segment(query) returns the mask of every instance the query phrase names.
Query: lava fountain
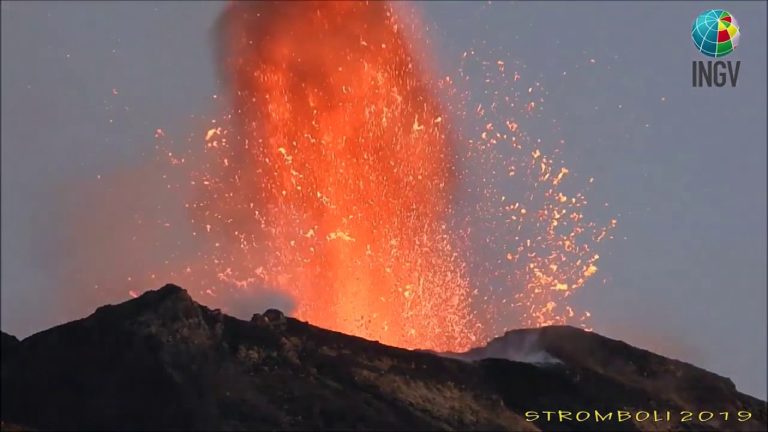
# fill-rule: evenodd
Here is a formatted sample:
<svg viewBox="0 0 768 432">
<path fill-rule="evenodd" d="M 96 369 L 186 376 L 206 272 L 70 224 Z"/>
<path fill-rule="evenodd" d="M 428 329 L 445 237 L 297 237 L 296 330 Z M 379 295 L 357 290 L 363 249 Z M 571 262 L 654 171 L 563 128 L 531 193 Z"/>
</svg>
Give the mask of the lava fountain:
<svg viewBox="0 0 768 432">
<path fill-rule="evenodd" d="M 402 347 L 460 351 L 480 343 L 514 325 L 533 326 L 568 322 L 575 314 L 563 299 L 595 274 L 598 256 L 589 246 L 607 236 L 607 228 L 585 221 L 582 209 L 586 203 L 582 192 L 566 193 L 561 189 L 568 170 L 538 147 L 495 107 L 512 106 L 524 98 L 523 94 L 503 95 L 501 89 L 516 88 L 517 73 L 511 82 L 495 81 L 479 75 L 495 100 L 478 103 L 464 96 L 465 107 L 451 105 L 455 80 L 466 82 L 467 67 L 455 78 L 433 79 L 418 61 L 404 21 L 384 2 L 232 2 L 220 19 L 218 33 L 221 75 L 226 85 L 231 114 L 212 124 L 205 137 L 207 161 L 194 164 L 193 183 L 202 187 L 200 195 L 188 204 L 197 233 L 211 243 L 201 254 L 205 273 L 244 292 L 277 291 L 288 294 L 296 303 L 295 316 L 320 326 Z M 470 118 L 479 130 L 452 126 Z M 504 77 L 504 62 L 480 62 L 493 67 Z M 525 112 L 533 113 L 536 101 L 523 104 Z"/>
<path fill-rule="evenodd" d="M 297 316 L 317 325 L 403 347 L 463 349 L 477 338 L 480 329 L 470 313 L 468 283 L 464 267 L 452 245 L 445 220 L 454 183 L 448 138 L 439 105 L 414 58 L 396 18 L 386 3 L 328 2 L 232 3 L 221 22 L 222 63 L 234 106 L 230 128 L 212 128 L 207 135 L 207 146 L 218 153 L 218 162 L 205 175 L 206 197 L 192 206 L 206 230 L 221 238 L 222 278 L 243 286 L 268 286 L 289 293 L 297 302 Z"/>
</svg>

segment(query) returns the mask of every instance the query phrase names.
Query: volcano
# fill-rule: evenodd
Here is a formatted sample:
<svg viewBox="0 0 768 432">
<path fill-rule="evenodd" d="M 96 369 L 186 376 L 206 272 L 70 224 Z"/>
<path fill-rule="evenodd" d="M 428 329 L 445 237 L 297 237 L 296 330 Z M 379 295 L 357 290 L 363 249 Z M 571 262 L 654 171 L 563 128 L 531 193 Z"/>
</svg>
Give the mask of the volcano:
<svg viewBox="0 0 768 432">
<path fill-rule="evenodd" d="M 766 402 L 738 392 L 730 380 L 694 366 L 668 358 L 592 333 L 564 325 L 511 331 L 482 347 L 458 354 L 444 354 L 398 348 L 313 326 L 272 309 L 244 321 L 198 304 L 180 287 L 168 285 L 120 304 L 100 307 L 91 316 L 46 330 L 22 340 L 2 333 L 2 417 L 4 430 L 21 425 L 32 430 L 122 430 L 389 429 L 600 430 L 766 430 Z"/>
</svg>

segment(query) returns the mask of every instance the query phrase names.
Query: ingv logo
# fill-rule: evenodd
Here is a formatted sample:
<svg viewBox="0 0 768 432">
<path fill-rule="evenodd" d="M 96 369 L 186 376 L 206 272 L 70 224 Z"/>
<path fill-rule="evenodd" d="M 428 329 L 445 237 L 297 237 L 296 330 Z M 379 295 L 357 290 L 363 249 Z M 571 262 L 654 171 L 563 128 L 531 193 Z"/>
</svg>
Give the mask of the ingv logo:
<svg viewBox="0 0 768 432">
<path fill-rule="evenodd" d="M 717 62 L 708 61 L 693 61 L 692 76 L 692 82 L 694 87 L 701 87 L 703 86 L 712 87 L 714 83 L 715 87 L 724 87 L 729 81 L 731 86 L 735 88 L 737 80 L 741 61 L 732 62 L 716 61 Z"/>
<path fill-rule="evenodd" d="M 707 56 L 717 58 L 729 55 L 739 43 L 741 32 L 734 16 L 722 9 L 712 9 L 702 13 L 694 20 L 691 33 L 692 39 L 699 52 Z M 729 82 L 732 88 L 736 86 L 741 61 L 709 61 L 693 61 L 692 68 L 692 83 L 694 87 L 712 86 L 723 87 Z"/>
</svg>

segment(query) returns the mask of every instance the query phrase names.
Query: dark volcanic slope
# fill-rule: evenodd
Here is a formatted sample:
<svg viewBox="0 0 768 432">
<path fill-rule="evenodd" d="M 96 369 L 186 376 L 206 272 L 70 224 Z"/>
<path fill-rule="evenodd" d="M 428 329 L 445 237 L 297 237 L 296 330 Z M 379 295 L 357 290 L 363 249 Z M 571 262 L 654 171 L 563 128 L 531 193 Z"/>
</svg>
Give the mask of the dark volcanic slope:
<svg viewBox="0 0 768 432">
<path fill-rule="evenodd" d="M 87 318 L 47 330 L 19 342 L 5 333 L 2 337 L 2 420 L 39 429 L 225 429 L 306 428 L 574 430 L 707 430 L 764 430 L 766 426 L 766 403 L 737 392 L 731 381 L 687 364 L 665 358 L 598 335 L 565 326 L 512 332 L 465 356 L 507 356 L 522 343 L 547 358 L 560 360 L 542 366 L 499 359 L 465 361 L 396 348 L 318 328 L 270 310 L 247 323 L 196 304 L 183 289 L 169 285 L 122 304 L 103 307 Z M 671 411 L 671 422 L 629 420 L 618 422 L 617 410 L 656 410 L 661 418 Z M 589 411 L 589 421 L 544 421 L 544 411 Z M 613 414 L 612 420 L 594 421 L 594 410 Z M 714 420 L 698 422 L 699 411 L 714 411 Z M 750 421 L 736 421 L 739 409 L 753 413 Z M 534 422 L 526 421 L 525 411 L 538 411 L 541 418 Z M 681 410 L 693 410 L 692 421 L 681 422 Z M 727 424 L 722 421 L 722 411 L 731 413 Z"/>
</svg>

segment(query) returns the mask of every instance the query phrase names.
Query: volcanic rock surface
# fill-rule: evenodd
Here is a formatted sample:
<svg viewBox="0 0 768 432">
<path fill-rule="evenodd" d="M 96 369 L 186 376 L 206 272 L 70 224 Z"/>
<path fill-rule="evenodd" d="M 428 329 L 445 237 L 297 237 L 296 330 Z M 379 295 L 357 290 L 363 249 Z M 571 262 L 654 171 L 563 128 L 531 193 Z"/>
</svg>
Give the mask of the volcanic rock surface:
<svg viewBox="0 0 768 432">
<path fill-rule="evenodd" d="M 766 403 L 737 391 L 730 380 L 685 363 L 672 360 L 593 333 L 564 326 L 512 331 L 482 347 L 463 354 L 440 355 L 396 348 L 308 325 L 272 309 L 245 322 L 196 303 L 181 287 L 169 285 L 124 303 L 100 307 L 89 317 L 49 329 L 20 341 L 2 333 L 2 425 L 23 425 L 32 429 L 123 430 L 383 429 L 614 430 L 766 430 Z M 544 411 L 559 411 L 571 418 L 559 422 L 557 412 L 547 422 Z M 594 411 L 613 414 L 611 420 L 594 421 Z M 575 421 L 575 413 L 582 410 L 591 414 L 589 421 Z M 618 410 L 632 411 L 632 420 L 618 421 Z M 698 421 L 701 410 L 716 413 L 711 421 Z M 636 411 L 651 411 L 651 420 L 637 421 Z M 738 421 L 737 411 L 750 411 L 749 421 Z M 690 421 L 681 422 L 681 410 L 694 413 Z M 653 409 L 661 419 L 670 411 L 670 421 L 653 421 Z M 526 421 L 528 411 L 537 411 L 538 421 Z M 720 412 L 730 412 L 727 423 Z"/>
</svg>

